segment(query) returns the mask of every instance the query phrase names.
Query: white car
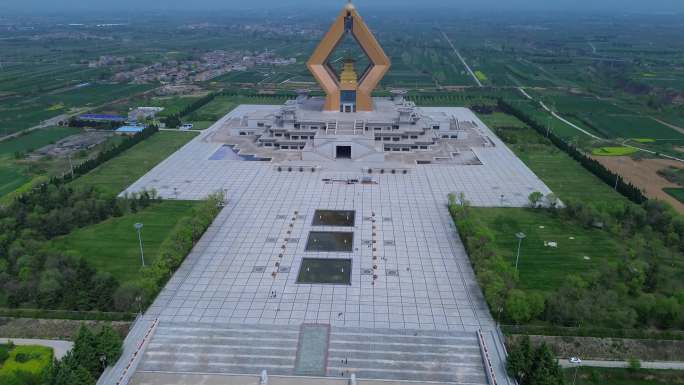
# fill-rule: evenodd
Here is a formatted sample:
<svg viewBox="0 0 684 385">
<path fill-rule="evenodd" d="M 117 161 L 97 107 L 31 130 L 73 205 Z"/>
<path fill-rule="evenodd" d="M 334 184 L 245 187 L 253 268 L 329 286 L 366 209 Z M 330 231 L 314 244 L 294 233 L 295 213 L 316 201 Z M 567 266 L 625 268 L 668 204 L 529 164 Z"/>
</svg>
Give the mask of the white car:
<svg viewBox="0 0 684 385">
<path fill-rule="evenodd" d="M 581 364 L 582 362 L 580 358 L 576 357 L 571 357 L 570 359 L 569 357 L 569 362 L 575 364 Z"/>
</svg>

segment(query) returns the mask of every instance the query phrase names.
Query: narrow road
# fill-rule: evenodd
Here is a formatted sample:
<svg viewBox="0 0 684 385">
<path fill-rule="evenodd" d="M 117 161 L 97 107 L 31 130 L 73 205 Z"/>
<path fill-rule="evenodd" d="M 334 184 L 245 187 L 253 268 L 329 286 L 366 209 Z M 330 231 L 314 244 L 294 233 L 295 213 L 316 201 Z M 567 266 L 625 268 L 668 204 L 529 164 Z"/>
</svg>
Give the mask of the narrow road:
<svg viewBox="0 0 684 385">
<path fill-rule="evenodd" d="M 588 45 L 592 48 L 592 53 L 595 54 L 597 53 L 597 50 L 595 46 L 592 42 L 588 41 Z"/>
<path fill-rule="evenodd" d="M 654 117 L 651 117 L 651 119 L 674 130 L 684 134 L 684 128 L 682 127 L 677 126 Z"/>
<path fill-rule="evenodd" d="M 53 349 L 54 357 L 58 360 L 65 356 L 67 352 L 73 348 L 74 343 L 70 341 L 55 340 L 35 339 L 7 338 L 0 338 L 0 344 L 6 344 L 10 341 L 16 345 L 35 345 L 49 347 Z"/>
<path fill-rule="evenodd" d="M 451 40 L 449 38 L 444 31 L 441 31 L 445 39 L 449 44 L 455 53 L 469 73 L 472 77 L 479 87 L 483 87 L 482 83 L 480 81 L 472 70 L 468 65 L 460 53 L 453 44 Z"/>
<path fill-rule="evenodd" d="M 629 361 L 618 361 L 596 360 L 583 360 L 579 365 L 571 363 L 566 359 L 559 359 L 559 365 L 564 368 L 568 368 L 576 366 L 598 367 L 609 368 L 625 368 L 629 367 Z M 641 368 L 647 369 L 674 370 L 684 370 L 684 362 L 680 361 L 640 361 Z"/>
</svg>

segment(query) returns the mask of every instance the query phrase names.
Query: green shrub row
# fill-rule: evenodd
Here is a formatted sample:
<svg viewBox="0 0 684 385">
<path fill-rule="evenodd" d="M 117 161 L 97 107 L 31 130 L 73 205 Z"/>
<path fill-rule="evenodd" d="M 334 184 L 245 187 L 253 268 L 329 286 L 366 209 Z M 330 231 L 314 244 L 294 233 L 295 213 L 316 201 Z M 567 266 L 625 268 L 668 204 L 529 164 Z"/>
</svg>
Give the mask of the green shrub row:
<svg viewBox="0 0 684 385">
<path fill-rule="evenodd" d="M 56 310 L 38 309 L 9 308 L 0 308 L 0 317 L 27 318 L 56 319 L 85 320 L 112 321 L 131 321 L 135 318 L 135 314 L 131 313 L 115 312 L 89 311 Z"/>
<path fill-rule="evenodd" d="M 142 268 L 143 277 L 139 280 L 123 284 L 115 295 L 115 306 L 120 309 L 127 308 L 132 311 L 138 310 L 138 306 L 144 306 L 150 304 L 168 280 L 180 265 L 211 224 L 220 211 L 225 198 L 222 192 L 218 192 L 207 197 L 205 201 L 194 209 L 191 215 L 180 220 L 171 231 L 167 239 L 160 245 L 159 256 L 152 265 Z"/>
<path fill-rule="evenodd" d="M 502 331 L 507 334 L 534 335 L 567 336 L 590 337 L 607 338 L 605 337 L 616 338 L 645 339 L 668 340 L 684 340 L 684 332 L 673 330 L 631 329 L 604 328 L 587 326 L 579 327 L 565 327 L 553 325 L 501 325 Z"/>
</svg>

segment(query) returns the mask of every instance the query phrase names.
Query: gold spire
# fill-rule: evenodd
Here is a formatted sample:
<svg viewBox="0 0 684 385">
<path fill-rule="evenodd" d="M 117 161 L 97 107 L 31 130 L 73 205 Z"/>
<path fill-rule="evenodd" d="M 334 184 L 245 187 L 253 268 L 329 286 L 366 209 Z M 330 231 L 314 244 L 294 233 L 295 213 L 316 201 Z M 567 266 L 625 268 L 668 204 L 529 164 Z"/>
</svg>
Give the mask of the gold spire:
<svg viewBox="0 0 684 385">
<path fill-rule="evenodd" d="M 358 76 L 355 70 L 354 64 L 355 60 L 347 57 L 344 61 L 342 70 L 340 74 L 340 84 L 343 89 L 356 89 L 358 84 Z"/>
</svg>

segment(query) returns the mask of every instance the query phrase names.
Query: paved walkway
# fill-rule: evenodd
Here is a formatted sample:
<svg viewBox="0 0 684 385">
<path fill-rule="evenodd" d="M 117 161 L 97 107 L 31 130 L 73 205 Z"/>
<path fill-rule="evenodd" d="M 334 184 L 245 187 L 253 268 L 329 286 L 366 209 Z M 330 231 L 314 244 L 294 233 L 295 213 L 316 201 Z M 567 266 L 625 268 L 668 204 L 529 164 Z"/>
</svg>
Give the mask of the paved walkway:
<svg viewBox="0 0 684 385">
<path fill-rule="evenodd" d="M 73 348 L 74 343 L 70 341 L 55 340 L 35 339 L 7 338 L 0 338 L 0 344 L 5 344 L 10 341 L 17 345 L 36 345 L 49 347 L 53 349 L 54 357 L 57 359 L 61 359 L 69 351 Z"/>
<path fill-rule="evenodd" d="M 684 361 L 641 361 L 641 368 L 648 369 L 663 369 L 684 370 Z M 582 362 L 579 366 L 612 368 L 625 368 L 629 367 L 629 361 L 618 361 L 596 360 L 582 360 Z M 562 367 L 566 368 L 575 366 L 576 365 L 571 363 L 566 359 L 559 359 L 559 363 Z"/>
</svg>

